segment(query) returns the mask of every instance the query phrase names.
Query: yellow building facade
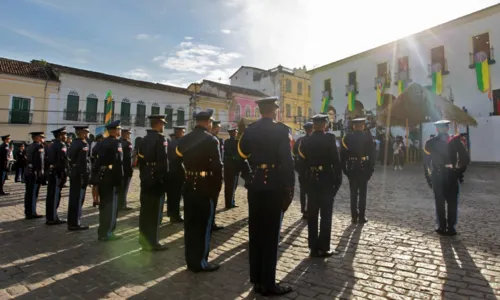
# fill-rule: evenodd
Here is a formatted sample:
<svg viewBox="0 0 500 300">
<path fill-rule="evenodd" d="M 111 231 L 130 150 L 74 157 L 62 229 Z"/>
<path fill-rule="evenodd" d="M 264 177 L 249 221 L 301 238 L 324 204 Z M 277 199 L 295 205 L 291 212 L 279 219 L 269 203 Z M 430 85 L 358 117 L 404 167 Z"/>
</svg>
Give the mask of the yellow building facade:
<svg viewBox="0 0 500 300">
<path fill-rule="evenodd" d="M 47 128 L 49 100 L 58 97 L 58 92 L 60 84 L 55 74 L 49 69 L 40 64 L 34 64 L 2 58 L 0 58 L 0 135 L 10 134 L 14 143 L 27 142 L 31 141 L 31 137 L 29 133 L 35 131 L 41 131 L 45 132 Z"/>
<path fill-rule="evenodd" d="M 283 70 L 281 73 L 281 104 L 280 112 L 281 116 L 280 118 L 285 124 L 294 129 L 294 133 L 299 133 L 302 129 L 303 124 L 309 120 L 313 113 L 311 103 L 311 92 L 310 79 L 305 69 L 295 69 L 292 71 Z"/>
</svg>

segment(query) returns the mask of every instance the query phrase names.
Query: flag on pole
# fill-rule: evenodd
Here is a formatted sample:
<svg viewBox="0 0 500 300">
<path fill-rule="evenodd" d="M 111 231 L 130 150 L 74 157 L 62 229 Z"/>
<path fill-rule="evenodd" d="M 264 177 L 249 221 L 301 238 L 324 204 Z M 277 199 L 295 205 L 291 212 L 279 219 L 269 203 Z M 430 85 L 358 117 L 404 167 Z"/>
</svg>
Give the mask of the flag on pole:
<svg viewBox="0 0 500 300">
<path fill-rule="evenodd" d="M 377 105 L 379 106 L 383 106 L 383 98 L 385 87 L 385 83 L 381 83 L 377 84 Z"/>
<path fill-rule="evenodd" d="M 104 115 L 105 113 L 104 124 L 106 125 L 110 123 L 112 119 L 113 110 L 112 103 L 113 98 L 112 95 L 112 91 L 110 90 L 108 90 L 105 100 L 105 106 Z M 107 136 L 108 134 L 107 129 L 104 134 L 104 136 Z"/>
<path fill-rule="evenodd" d="M 478 87 L 479 90 L 484 93 L 490 90 L 490 80 L 489 67 L 488 60 L 487 58 L 483 60 L 483 61 L 475 63 L 476 74 Z"/>
<path fill-rule="evenodd" d="M 435 94 L 440 95 L 442 94 L 442 73 L 441 71 L 437 71 L 432 73 L 432 90 Z"/>
<path fill-rule="evenodd" d="M 326 113 L 328 112 L 328 108 L 330 103 L 330 98 L 327 94 L 327 96 L 324 96 L 322 100 L 321 113 Z"/>
<path fill-rule="evenodd" d="M 398 95 L 401 95 L 404 91 L 405 90 L 406 84 L 405 80 L 398 80 Z"/>
<path fill-rule="evenodd" d="M 354 90 L 352 91 L 348 91 L 348 110 L 350 111 L 354 111 L 355 107 L 355 95 L 356 91 Z"/>
</svg>

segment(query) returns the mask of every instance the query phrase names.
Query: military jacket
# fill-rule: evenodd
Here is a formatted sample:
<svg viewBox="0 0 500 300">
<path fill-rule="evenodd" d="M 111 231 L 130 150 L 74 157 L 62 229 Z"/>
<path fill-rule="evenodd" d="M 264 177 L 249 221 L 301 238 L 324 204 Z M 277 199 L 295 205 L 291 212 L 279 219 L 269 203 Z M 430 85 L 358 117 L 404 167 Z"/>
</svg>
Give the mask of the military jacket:
<svg viewBox="0 0 500 300">
<path fill-rule="evenodd" d="M 81 176 L 88 181 L 91 172 L 90 155 L 89 156 L 90 149 L 89 144 L 84 140 L 77 138 L 72 143 L 68 151 L 68 158 L 70 162 L 71 166 L 71 172 L 70 176 Z"/>
<path fill-rule="evenodd" d="M 122 146 L 119 140 L 111 136 L 109 136 L 103 140 L 100 145 L 97 152 L 97 157 L 96 166 L 100 173 L 99 178 L 99 186 L 120 186 L 122 182 L 123 176 L 123 151 Z"/>
<path fill-rule="evenodd" d="M 124 176 L 129 177 L 131 177 L 133 173 L 133 167 L 132 169 L 133 159 L 133 147 L 131 142 L 121 137 L 120 141 L 122 146 L 123 154 L 123 166 Z"/>
<path fill-rule="evenodd" d="M 166 188 L 168 172 L 168 159 L 167 155 L 168 147 L 168 143 L 164 135 L 152 129 L 148 129 L 146 135 L 142 140 L 138 147 L 139 165 L 141 184 L 141 188 L 144 188 L 148 187 L 160 190 Z"/>
<path fill-rule="evenodd" d="M 39 175 L 43 173 L 44 167 L 44 162 L 45 156 L 44 147 L 41 143 L 33 142 L 33 143 L 29 145 L 26 149 L 27 162 L 28 172 L 26 172 L 26 174 L 30 174 L 31 172 L 35 172 L 39 174 Z"/>
<path fill-rule="evenodd" d="M 347 134 L 342 140 L 341 162 L 344 173 L 350 178 L 369 179 L 372 175 L 374 171 L 375 158 L 374 157 L 374 145 L 372 135 L 367 131 L 354 131 Z"/>
<path fill-rule="evenodd" d="M 47 159 L 48 157 L 48 163 L 55 172 L 59 174 L 63 174 L 67 172 L 66 168 L 67 166 L 67 145 L 59 140 L 55 140 L 52 144 L 48 149 Z"/>
<path fill-rule="evenodd" d="M 445 167 L 450 167 L 460 172 L 464 172 L 470 162 L 470 158 L 466 149 L 461 140 L 460 135 L 454 136 L 450 136 L 447 134 L 438 134 L 437 136 L 430 139 L 425 143 L 424 152 L 427 155 L 427 159 L 423 161 L 428 165 L 423 169 L 426 173 L 426 177 L 428 177 L 428 172 L 433 169 Z"/>
<path fill-rule="evenodd" d="M 10 152 L 9 144 L 3 143 L 4 144 L 0 145 L 0 170 L 7 170 L 8 168 L 8 164 Z"/>
</svg>

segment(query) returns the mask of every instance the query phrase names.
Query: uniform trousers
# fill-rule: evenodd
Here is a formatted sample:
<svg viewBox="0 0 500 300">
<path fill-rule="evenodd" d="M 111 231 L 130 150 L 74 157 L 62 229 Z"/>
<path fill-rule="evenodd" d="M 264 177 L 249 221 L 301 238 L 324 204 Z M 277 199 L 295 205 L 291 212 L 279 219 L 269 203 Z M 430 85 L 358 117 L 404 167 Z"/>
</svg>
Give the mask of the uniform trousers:
<svg viewBox="0 0 500 300">
<path fill-rule="evenodd" d="M 278 247 L 280 235 L 280 230 L 283 217 L 282 200 L 280 200 L 283 194 L 278 191 L 260 191 L 248 189 L 249 213 L 249 248 L 250 270 L 250 279 L 251 283 L 259 285 L 264 288 L 271 288 L 275 286 L 276 282 L 276 268 L 278 257 Z"/>
<path fill-rule="evenodd" d="M 184 177 L 181 172 L 180 174 L 172 174 L 169 178 L 167 193 L 167 212 L 168 216 L 180 216 L 180 204 L 182 193 L 184 182 Z"/>
<path fill-rule="evenodd" d="M 450 231 L 456 231 L 456 227 L 458 218 L 458 205 L 460 186 L 458 179 L 458 175 L 452 169 L 442 168 L 433 168 L 432 181 L 435 200 L 437 226 L 442 229 L 447 229 Z"/>
<path fill-rule="evenodd" d="M 314 251 L 319 250 L 326 251 L 330 251 L 331 230 L 334 199 L 334 193 L 332 188 L 316 187 L 317 186 L 311 188 L 308 194 L 308 202 L 307 206 L 308 216 L 308 244 L 310 249 Z M 319 236 L 318 233 L 318 217 L 320 217 L 319 232 Z"/>
<path fill-rule="evenodd" d="M 70 176 L 69 202 L 68 209 L 68 226 L 75 227 L 80 225 L 80 220 L 82 212 L 82 207 L 85 199 L 86 189 L 86 184 L 82 184 L 82 179 L 78 173 L 74 175 Z"/>
<path fill-rule="evenodd" d="M 62 181 L 62 177 L 57 174 L 53 173 L 48 176 L 47 192 L 46 201 L 46 220 L 50 222 L 53 221 L 57 221 L 59 218 L 57 212 L 60 203 L 61 197 Z"/>
<path fill-rule="evenodd" d="M 25 180 L 24 175 L 24 167 L 16 167 L 15 182 L 20 182 L 24 183 Z"/>
<path fill-rule="evenodd" d="M 39 194 L 40 187 L 40 183 L 38 182 L 35 174 L 33 174 L 25 177 L 25 197 L 24 201 L 25 207 L 25 217 L 29 217 L 37 215 L 36 210 L 36 206 Z"/>
<path fill-rule="evenodd" d="M 118 207 L 118 191 L 119 187 L 113 186 L 99 185 L 98 189 L 100 201 L 99 206 L 99 215 L 98 238 L 108 238 L 112 236 L 114 231 L 116 227 L 117 211 Z"/>
<path fill-rule="evenodd" d="M 219 196 L 222 189 L 222 184 L 220 184 L 215 188 L 215 192 L 214 192 L 212 197 L 211 198 L 214 203 L 214 210 L 216 210 L 217 209 L 218 201 Z M 212 225 L 214 226 L 216 225 L 215 220 L 215 212 L 214 215 L 212 219 Z"/>
<path fill-rule="evenodd" d="M 208 266 L 208 259 L 210 248 L 212 225 L 215 214 L 215 202 L 213 198 L 214 193 L 204 189 L 197 188 L 201 185 L 197 182 L 196 189 L 191 181 L 185 182 L 184 197 L 184 220 L 185 258 L 188 269 L 196 272 Z"/>
<path fill-rule="evenodd" d="M 235 192 L 237 188 L 239 179 L 239 172 L 232 158 L 230 158 L 225 160 L 224 165 L 224 185 L 225 207 L 230 208 L 235 206 Z"/>
<path fill-rule="evenodd" d="M 8 170 L 4 169 L 0 171 L 1 178 L 0 179 L 0 193 L 3 193 L 4 191 L 4 187 L 5 181 L 7 177 Z"/>
<path fill-rule="evenodd" d="M 139 227 L 139 244 L 144 247 L 153 247 L 159 245 L 159 226 L 161 225 L 163 210 L 165 199 L 165 194 L 162 190 L 156 191 L 149 191 L 146 189 L 141 188 L 140 198 L 141 208 L 140 206 Z"/>
<path fill-rule="evenodd" d="M 301 212 L 304 213 L 308 210 L 308 206 L 307 201 L 308 200 L 307 195 L 307 187 L 306 183 L 305 174 L 301 173 L 299 173 L 299 178 L 298 176 L 299 181 L 300 191 L 300 198 Z"/>
<path fill-rule="evenodd" d="M 127 207 L 127 196 L 130 184 L 131 178 L 133 177 L 129 176 L 124 176 L 123 179 L 122 184 L 119 191 L 118 200 L 118 208 L 123 208 Z"/>
<path fill-rule="evenodd" d="M 363 178 L 349 178 L 350 198 L 350 202 L 351 214 L 352 218 L 365 218 L 366 204 L 367 190 L 368 180 Z"/>
</svg>

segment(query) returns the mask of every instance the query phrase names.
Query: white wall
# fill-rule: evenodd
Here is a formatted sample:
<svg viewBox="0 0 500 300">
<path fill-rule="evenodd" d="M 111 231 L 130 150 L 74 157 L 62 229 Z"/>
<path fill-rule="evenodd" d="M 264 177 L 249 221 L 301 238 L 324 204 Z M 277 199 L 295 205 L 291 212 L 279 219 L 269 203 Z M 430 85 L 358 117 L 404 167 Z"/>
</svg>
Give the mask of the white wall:
<svg viewBox="0 0 500 300">
<path fill-rule="evenodd" d="M 245 68 L 243 67 L 238 70 L 231 79 L 230 84 L 236 86 L 252 89 L 258 90 L 270 96 L 275 96 L 280 97 L 281 93 L 280 84 L 280 76 L 275 73 L 274 77 L 269 75 L 265 77 L 262 75 L 259 81 L 253 81 L 253 76 L 254 72 L 261 73 L 268 71 L 259 71 L 252 68 Z"/>
<path fill-rule="evenodd" d="M 355 97 L 364 104 L 365 109 L 376 109 L 376 92 L 374 88 L 374 80 L 377 75 L 377 64 L 387 62 L 393 79 L 389 93 L 397 96 L 397 90 L 394 84 L 394 76 L 397 59 L 404 56 L 409 56 L 410 77 L 413 81 L 422 85 L 432 85 L 432 80 L 428 76 L 428 66 L 430 62 L 430 49 L 444 44 L 446 58 L 450 74 L 443 76 L 443 96 L 448 98 L 451 87 L 456 105 L 460 107 L 466 106 L 470 115 L 477 119 L 489 116 L 493 111 L 493 103 L 489 99 L 487 93 L 482 93 L 477 89 L 476 74 L 475 69 L 469 69 L 469 52 L 472 52 L 472 37 L 489 31 L 490 45 L 500 45 L 500 13 L 495 15 L 461 25 L 449 30 L 433 33 L 429 31 L 428 35 L 417 39 L 411 37 L 401 42 L 392 49 L 382 50 L 365 57 L 314 73 L 311 78 L 312 100 L 314 109 L 318 111 L 321 105 L 322 92 L 325 79 L 331 79 L 333 91 L 333 104 L 339 114 L 344 114 L 347 104 L 347 98 L 345 94 L 345 87 L 348 81 L 348 72 L 356 71 L 359 94 Z M 497 63 L 490 66 L 491 87 L 500 89 L 500 52 L 496 50 Z M 495 138 L 500 134 L 498 130 L 493 132 L 474 130 L 471 134 L 471 141 L 479 141 Z M 489 149 L 492 151 L 476 156 L 472 156 L 473 160 L 496 161 L 497 157 L 492 154 L 495 149 Z M 476 150 L 480 145 L 471 145 Z M 487 143 L 482 147 L 493 147 Z M 343 115 L 337 117 L 344 119 Z"/>
<path fill-rule="evenodd" d="M 131 116 L 136 115 L 137 102 L 142 101 L 146 104 L 146 116 L 151 114 L 151 108 L 154 102 L 160 106 L 160 114 L 164 114 L 166 105 L 171 105 L 175 113 L 178 108 L 183 108 L 185 112 L 185 119 L 188 127 L 190 118 L 189 111 L 189 95 L 157 90 L 134 87 L 101 80 L 94 79 L 67 74 L 61 74 L 60 79 L 61 83 L 58 98 L 50 98 L 49 108 L 50 112 L 48 118 L 47 132 L 63 126 L 68 126 L 69 132 L 73 132 L 72 126 L 78 124 L 88 124 L 83 121 L 77 122 L 64 120 L 64 110 L 67 104 L 67 97 L 70 92 L 74 91 L 78 93 L 80 98 L 79 107 L 80 111 L 86 111 L 86 100 L 88 95 L 95 94 L 98 98 L 98 113 L 104 113 L 104 99 L 108 90 L 111 90 L 115 103 L 115 114 L 119 114 L 121 109 L 121 103 L 122 99 L 127 98 L 131 103 Z M 130 127 L 132 131 L 132 140 L 140 136 L 145 136 L 147 127 L 137 127 L 131 119 L 131 125 L 125 127 Z M 102 126 L 102 124 L 90 124 L 91 133 L 95 133 L 96 126 Z M 166 129 L 166 135 L 172 132 L 172 129 Z M 173 118 L 175 126 L 176 116 Z"/>
</svg>

